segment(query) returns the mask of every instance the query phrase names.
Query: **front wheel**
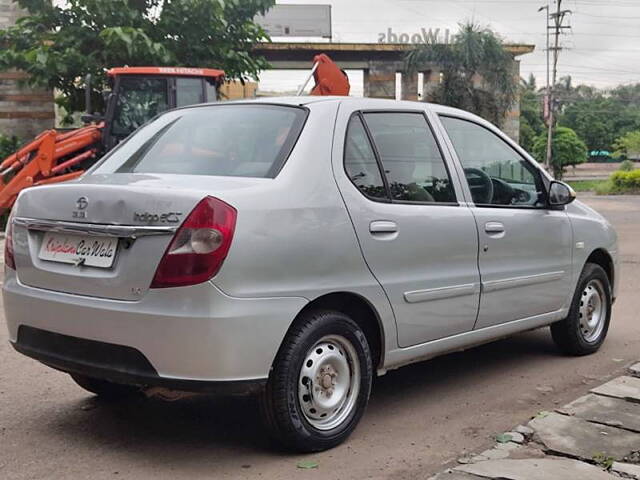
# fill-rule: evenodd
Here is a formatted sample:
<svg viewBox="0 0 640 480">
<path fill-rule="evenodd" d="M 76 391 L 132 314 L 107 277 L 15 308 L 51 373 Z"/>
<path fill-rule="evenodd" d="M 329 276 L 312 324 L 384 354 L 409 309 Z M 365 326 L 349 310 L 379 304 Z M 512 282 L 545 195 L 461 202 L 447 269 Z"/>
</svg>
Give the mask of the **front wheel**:
<svg viewBox="0 0 640 480">
<path fill-rule="evenodd" d="M 303 316 L 288 333 L 276 358 L 261 402 L 263 417 L 273 437 L 289 449 L 304 452 L 319 451 L 334 447 L 344 441 L 355 428 L 363 414 L 368 402 L 372 380 L 372 363 L 370 349 L 364 334 L 354 321 L 342 313 L 330 311 L 315 311 Z"/>
<path fill-rule="evenodd" d="M 581 273 L 567 318 L 551 326 L 552 337 L 559 348 L 566 353 L 576 356 L 590 354 L 596 352 L 605 340 L 608 330 L 610 321 L 612 304 L 610 283 L 606 272 L 597 264 L 587 263 Z"/>
</svg>

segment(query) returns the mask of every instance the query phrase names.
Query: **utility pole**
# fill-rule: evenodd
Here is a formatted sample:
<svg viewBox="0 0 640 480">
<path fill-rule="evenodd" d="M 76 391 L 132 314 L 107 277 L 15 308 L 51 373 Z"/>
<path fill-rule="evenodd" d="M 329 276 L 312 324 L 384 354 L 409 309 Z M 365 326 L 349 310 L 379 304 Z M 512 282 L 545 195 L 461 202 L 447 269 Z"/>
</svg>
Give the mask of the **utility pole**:
<svg viewBox="0 0 640 480">
<path fill-rule="evenodd" d="M 557 68 L 559 52 L 563 49 L 559 45 L 559 38 L 563 30 L 572 28 L 569 26 L 564 26 L 563 23 L 566 15 L 571 13 L 571 10 L 561 10 L 562 0 L 556 0 L 556 12 L 552 13 L 547 9 L 549 19 L 552 20 L 552 25 L 547 24 L 547 59 L 549 59 L 549 52 L 553 50 L 553 59 L 552 80 L 549 85 L 548 69 L 547 72 L 547 98 L 549 115 L 548 120 L 548 131 L 546 161 L 545 166 L 548 172 L 552 170 L 552 142 L 555 123 L 555 105 L 554 90 L 557 78 Z M 549 47 L 549 30 L 554 29 L 554 47 Z"/>
</svg>

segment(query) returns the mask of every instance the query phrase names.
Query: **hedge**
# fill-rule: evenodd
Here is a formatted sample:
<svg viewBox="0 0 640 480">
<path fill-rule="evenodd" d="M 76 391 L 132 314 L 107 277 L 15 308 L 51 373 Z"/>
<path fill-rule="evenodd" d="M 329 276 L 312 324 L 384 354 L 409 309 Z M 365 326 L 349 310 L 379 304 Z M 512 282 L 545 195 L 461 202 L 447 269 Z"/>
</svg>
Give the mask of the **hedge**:
<svg viewBox="0 0 640 480">
<path fill-rule="evenodd" d="M 617 171 L 612 174 L 610 178 L 611 184 L 611 193 L 640 193 L 640 168 L 632 171 Z"/>
</svg>

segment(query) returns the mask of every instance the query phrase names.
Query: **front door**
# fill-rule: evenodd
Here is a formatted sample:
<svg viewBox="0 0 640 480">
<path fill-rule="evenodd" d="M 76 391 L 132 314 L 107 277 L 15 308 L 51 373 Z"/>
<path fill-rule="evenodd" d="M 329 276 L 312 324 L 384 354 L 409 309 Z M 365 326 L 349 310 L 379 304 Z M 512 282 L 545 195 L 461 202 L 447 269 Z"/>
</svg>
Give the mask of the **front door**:
<svg viewBox="0 0 640 480">
<path fill-rule="evenodd" d="M 340 112 L 336 141 L 344 147 L 343 163 L 336 169 L 336 178 L 341 189 L 368 266 L 385 291 L 391 303 L 397 321 L 399 345 L 405 347 L 471 330 L 476 318 L 479 299 L 479 276 L 477 264 L 478 238 L 471 210 L 458 204 L 457 197 L 460 187 L 457 177 L 450 175 L 439 146 L 422 111 Z"/>
<path fill-rule="evenodd" d="M 501 135 L 485 126 L 465 119 L 448 116 L 439 116 L 462 166 L 474 206 L 472 210 L 476 220 L 480 240 L 479 263 L 482 286 L 480 307 L 476 329 L 516 320 L 554 312 L 562 308 L 569 297 L 571 282 L 572 229 L 564 208 L 552 209 L 548 207 L 540 170 L 516 151 Z"/>
</svg>

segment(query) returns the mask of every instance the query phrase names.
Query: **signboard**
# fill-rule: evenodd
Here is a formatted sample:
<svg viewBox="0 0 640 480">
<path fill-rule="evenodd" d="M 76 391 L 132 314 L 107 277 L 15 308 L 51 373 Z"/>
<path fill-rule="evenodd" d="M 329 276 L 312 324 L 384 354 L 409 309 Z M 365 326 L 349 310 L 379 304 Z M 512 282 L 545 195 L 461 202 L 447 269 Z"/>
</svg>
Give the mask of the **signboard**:
<svg viewBox="0 0 640 480">
<path fill-rule="evenodd" d="M 422 43 L 429 44 L 449 44 L 454 41 L 455 35 L 450 32 L 449 28 L 430 28 L 422 27 L 419 31 L 411 32 L 397 32 L 390 27 L 378 34 L 378 43 L 387 43 L 418 44 Z"/>
<path fill-rule="evenodd" d="M 310 5 L 288 4 L 274 5 L 264 16 L 256 16 L 255 21 L 272 37 L 322 37 L 331 38 L 331 5 Z"/>
</svg>

